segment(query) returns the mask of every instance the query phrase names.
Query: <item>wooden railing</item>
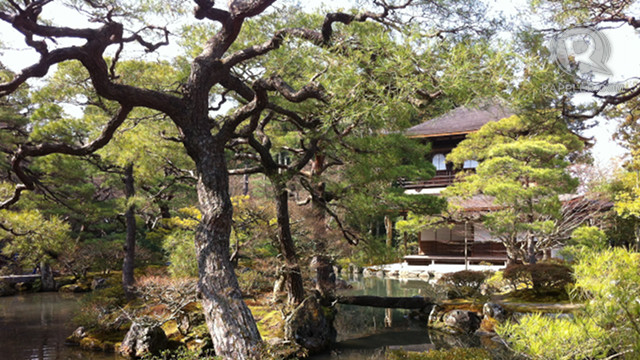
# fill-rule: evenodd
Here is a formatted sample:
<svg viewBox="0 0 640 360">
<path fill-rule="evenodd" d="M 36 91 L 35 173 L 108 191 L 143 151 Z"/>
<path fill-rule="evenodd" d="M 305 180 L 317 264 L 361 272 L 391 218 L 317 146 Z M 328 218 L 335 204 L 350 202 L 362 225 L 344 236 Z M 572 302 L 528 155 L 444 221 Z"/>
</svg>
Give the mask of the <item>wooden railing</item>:
<svg viewBox="0 0 640 360">
<path fill-rule="evenodd" d="M 440 187 L 445 187 L 450 185 L 454 182 L 456 173 L 452 171 L 440 171 L 432 178 L 427 180 L 409 181 L 401 181 L 400 185 L 406 189 L 420 189 Z"/>
</svg>

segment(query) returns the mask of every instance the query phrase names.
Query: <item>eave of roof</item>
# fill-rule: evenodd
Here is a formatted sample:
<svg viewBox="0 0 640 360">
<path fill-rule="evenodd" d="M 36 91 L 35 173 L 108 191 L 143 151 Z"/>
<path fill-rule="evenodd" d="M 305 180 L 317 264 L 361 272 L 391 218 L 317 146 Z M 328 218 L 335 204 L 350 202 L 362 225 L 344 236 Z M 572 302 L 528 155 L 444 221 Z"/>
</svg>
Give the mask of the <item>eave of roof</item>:
<svg viewBox="0 0 640 360">
<path fill-rule="evenodd" d="M 475 105 L 471 105 L 458 107 L 441 116 L 428 120 L 405 131 L 406 136 L 413 138 L 424 138 L 454 135 L 465 135 L 478 130 L 488 122 L 497 121 L 515 114 L 497 101 L 486 101 Z"/>
</svg>

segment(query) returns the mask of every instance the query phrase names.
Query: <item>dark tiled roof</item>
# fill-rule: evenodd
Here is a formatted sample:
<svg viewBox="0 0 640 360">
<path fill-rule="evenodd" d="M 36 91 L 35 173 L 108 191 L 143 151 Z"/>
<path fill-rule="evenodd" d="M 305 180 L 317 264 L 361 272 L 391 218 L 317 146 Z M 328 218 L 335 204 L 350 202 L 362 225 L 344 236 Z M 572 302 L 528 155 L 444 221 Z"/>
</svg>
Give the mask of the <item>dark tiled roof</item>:
<svg viewBox="0 0 640 360">
<path fill-rule="evenodd" d="M 486 123 L 499 120 L 514 115 L 511 111 L 504 106 L 494 103 L 486 103 L 479 105 L 472 105 L 459 107 L 441 116 L 426 121 L 407 130 L 405 134 L 410 137 L 432 137 L 459 134 L 465 134 L 476 131 L 482 127 Z"/>
<path fill-rule="evenodd" d="M 469 198 L 451 198 L 450 201 L 456 206 L 461 207 L 462 211 L 467 212 L 477 212 L 499 210 L 501 206 L 494 204 L 494 198 L 491 196 L 481 194 L 479 195 L 475 195 Z"/>
</svg>

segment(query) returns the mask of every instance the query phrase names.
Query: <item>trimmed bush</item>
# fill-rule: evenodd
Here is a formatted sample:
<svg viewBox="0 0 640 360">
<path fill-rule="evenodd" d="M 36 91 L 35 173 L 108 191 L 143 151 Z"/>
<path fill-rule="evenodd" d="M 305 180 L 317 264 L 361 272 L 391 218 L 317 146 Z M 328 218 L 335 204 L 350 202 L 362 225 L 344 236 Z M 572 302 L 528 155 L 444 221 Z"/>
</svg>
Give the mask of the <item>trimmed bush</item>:
<svg viewBox="0 0 640 360">
<path fill-rule="evenodd" d="M 563 264 L 549 263 L 538 263 L 534 264 L 526 265 L 519 264 L 510 266 L 504 270 L 503 277 L 511 283 L 515 291 L 523 284 L 527 287 L 531 287 L 537 294 L 553 292 L 565 291 L 567 286 L 574 283 L 573 275 L 571 268 Z"/>
<path fill-rule="evenodd" d="M 480 295 L 480 288 L 484 281 L 492 273 L 488 272 L 464 270 L 456 272 L 444 274 L 439 280 L 438 282 L 447 287 L 448 298 L 454 298 L 475 297 Z"/>
</svg>

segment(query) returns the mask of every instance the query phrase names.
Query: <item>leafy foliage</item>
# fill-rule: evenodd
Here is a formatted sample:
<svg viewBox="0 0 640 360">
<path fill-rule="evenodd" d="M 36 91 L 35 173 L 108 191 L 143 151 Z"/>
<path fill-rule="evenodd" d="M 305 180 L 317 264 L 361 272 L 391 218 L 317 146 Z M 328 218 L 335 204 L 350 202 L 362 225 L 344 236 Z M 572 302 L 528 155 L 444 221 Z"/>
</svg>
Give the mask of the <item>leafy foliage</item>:
<svg viewBox="0 0 640 360">
<path fill-rule="evenodd" d="M 538 315 L 528 315 L 520 319 L 518 323 L 512 323 L 499 327 L 498 333 L 511 344 L 514 349 L 536 359 L 576 359 L 580 358 L 599 359 L 615 357 L 636 358 L 640 350 L 640 333 L 638 323 L 640 316 L 640 304 L 636 301 L 640 295 L 640 254 L 621 248 L 614 248 L 603 251 L 585 250 L 581 253 L 578 263 L 574 267 L 574 274 L 576 281 L 573 296 L 585 300 L 585 307 L 571 318 L 555 318 Z"/>
<path fill-rule="evenodd" d="M 5 243 L 2 252 L 5 256 L 17 257 L 23 265 L 33 267 L 42 262 L 52 262 L 61 254 L 72 246 L 72 241 L 69 235 L 69 225 L 61 219 L 56 217 L 46 218 L 36 210 L 11 211 L 5 210 L 0 210 L 0 241 Z"/>
</svg>

